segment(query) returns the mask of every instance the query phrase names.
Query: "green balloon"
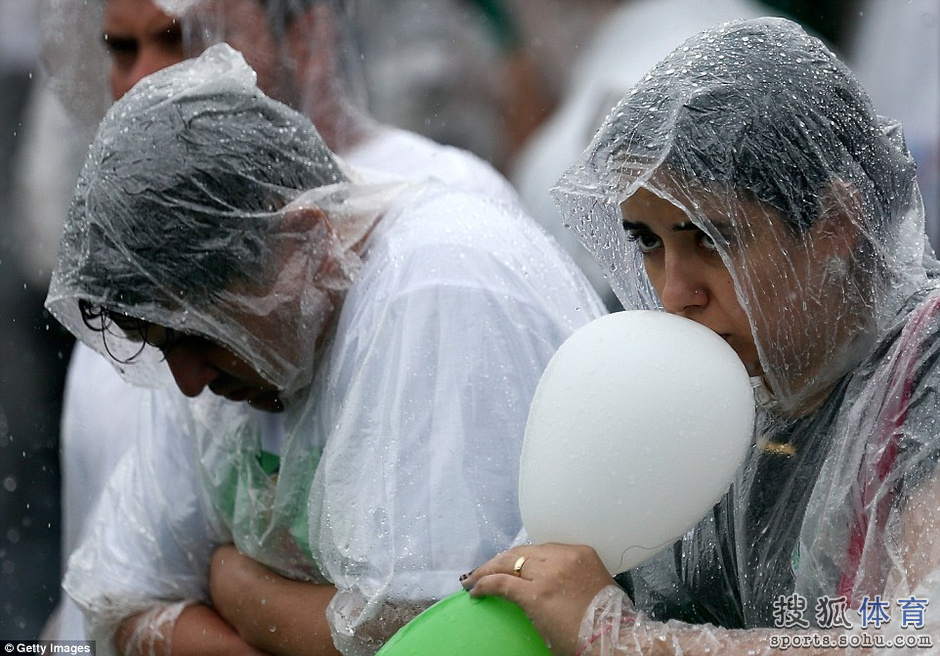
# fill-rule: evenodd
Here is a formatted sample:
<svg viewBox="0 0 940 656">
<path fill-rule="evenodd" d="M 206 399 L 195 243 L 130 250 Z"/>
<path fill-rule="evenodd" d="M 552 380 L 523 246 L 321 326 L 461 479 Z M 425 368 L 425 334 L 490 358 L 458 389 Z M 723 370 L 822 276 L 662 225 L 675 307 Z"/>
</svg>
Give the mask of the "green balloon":
<svg viewBox="0 0 940 656">
<path fill-rule="evenodd" d="M 521 608 L 515 604 L 499 597 L 472 598 L 466 591 L 459 591 L 433 605 L 402 628 L 378 651 L 378 656 L 550 656 L 549 650 Z"/>
</svg>

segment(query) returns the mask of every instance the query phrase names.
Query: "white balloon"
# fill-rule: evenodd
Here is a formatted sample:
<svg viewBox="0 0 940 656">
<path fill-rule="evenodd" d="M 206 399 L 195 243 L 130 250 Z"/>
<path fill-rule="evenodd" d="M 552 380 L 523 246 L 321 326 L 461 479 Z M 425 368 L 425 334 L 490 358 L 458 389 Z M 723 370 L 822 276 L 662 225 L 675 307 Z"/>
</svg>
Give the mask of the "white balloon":
<svg viewBox="0 0 940 656">
<path fill-rule="evenodd" d="M 628 570 L 673 543 L 701 519 L 729 487 L 752 442 L 755 403 L 748 373 L 734 351 L 720 336 L 696 322 L 658 311 L 624 311 L 605 316 L 582 327 L 566 340 L 551 359 L 537 387 L 528 418 L 520 466 L 520 508 L 524 527 L 534 543 L 555 542 L 593 546 L 612 574 Z"/>
</svg>

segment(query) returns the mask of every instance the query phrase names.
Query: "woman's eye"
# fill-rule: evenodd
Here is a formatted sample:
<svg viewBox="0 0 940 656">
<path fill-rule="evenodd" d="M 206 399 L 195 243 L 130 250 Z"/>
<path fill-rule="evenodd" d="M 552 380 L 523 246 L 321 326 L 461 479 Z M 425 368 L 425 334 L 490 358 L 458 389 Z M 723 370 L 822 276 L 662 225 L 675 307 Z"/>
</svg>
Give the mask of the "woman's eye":
<svg viewBox="0 0 940 656">
<path fill-rule="evenodd" d="M 717 245 L 713 239 L 709 235 L 702 233 L 700 241 L 702 246 L 705 250 L 712 251 L 717 251 L 718 249 Z"/>
<path fill-rule="evenodd" d="M 661 241 L 657 236 L 650 232 L 628 231 L 627 234 L 627 239 L 632 242 L 635 242 L 642 253 L 648 253 L 656 249 L 661 245 Z"/>
</svg>

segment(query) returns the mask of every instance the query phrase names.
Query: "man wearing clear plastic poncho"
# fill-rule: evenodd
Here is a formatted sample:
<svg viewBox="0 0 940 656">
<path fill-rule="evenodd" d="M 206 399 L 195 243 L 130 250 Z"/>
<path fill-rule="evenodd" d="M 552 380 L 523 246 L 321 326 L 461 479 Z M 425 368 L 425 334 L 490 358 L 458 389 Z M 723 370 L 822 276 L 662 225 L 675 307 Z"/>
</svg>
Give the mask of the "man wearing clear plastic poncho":
<svg viewBox="0 0 940 656">
<path fill-rule="evenodd" d="M 934 605 L 940 591 L 940 478 L 934 466 L 940 454 L 937 339 L 940 298 L 930 273 L 937 264 L 925 251 L 924 218 L 912 162 L 897 124 L 877 116 L 851 73 L 818 41 L 787 20 L 763 19 L 724 24 L 690 39 L 655 67 L 613 110 L 580 161 L 564 176 L 555 192 L 567 216 L 606 270 L 626 308 L 657 308 L 693 319 L 723 335 L 752 373 L 760 407 L 752 449 L 727 495 L 680 541 L 629 573 L 617 587 L 590 547 L 527 545 L 502 553 L 463 579 L 473 595 L 500 594 L 521 604 L 557 654 L 763 653 L 800 645 L 800 653 L 839 653 L 940 644 L 940 622 Z M 520 577 L 510 575 L 520 556 L 525 556 Z"/>
<path fill-rule="evenodd" d="M 224 40 L 240 51 L 258 74 L 258 86 L 268 95 L 309 116 L 330 149 L 356 168 L 417 180 L 433 177 L 485 197 L 515 202 L 515 193 L 505 179 L 483 160 L 459 149 L 443 146 L 418 135 L 376 122 L 366 112 L 358 53 L 347 25 L 351 3 L 346 0 L 47 0 L 44 9 L 44 56 L 52 87 L 86 134 L 79 147 L 83 153 L 108 105 L 147 74 L 202 52 L 208 45 Z M 61 437 L 63 468 L 63 549 L 66 557 L 80 541 L 84 525 L 106 479 L 136 431 L 138 398 L 146 392 L 125 382 L 105 359 L 80 343 L 73 348 L 65 390 Z M 64 138 L 47 126 L 36 131 L 41 140 L 27 151 L 37 159 L 27 169 L 40 203 L 29 205 L 58 222 L 65 218 L 67 201 L 62 201 L 49 181 L 62 164 Z M 81 613 L 64 597 L 45 630 L 44 637 L 75 640 L 83 636 Z M 62 182 L 69 195 L 79 172 L 75 167 L 71 182 Z M 62 225 L 50 225 L 46 230 L 58 238 Z M 106 413 L 112 419 L 104 427 L 97 420 Z"/>
<path fill-rule="evenodd" d="M 84 342 L 111 358 L 134 381 L 160 383 L 168 368 L 185 398 L 171 385 L 155 389 L 141 434 L 107 486 L 88 538 L 71 558 L 64 586 L 85 612 L 100 653 L 113 653 L 115 633 L 124 653 L 197 653 L 213 647 L 223 653 L 373 653 L 389 635 L 431 602 L 453 591 L 459 571 L 503 548 L 519 530 L 516 490 L 518 456 L 529 401 L 547 359 L 574 329 L 602 312 L 586 282 L 543 233 L 511 207 L 435 183 L 369 183 L 333 157 L 307 119 L 261 94 L 240 55 L 220 44 L 200 57 L 147 77 L 111 109 L 98 131 L 73 201 L 46 307 Z"/>
</svg>

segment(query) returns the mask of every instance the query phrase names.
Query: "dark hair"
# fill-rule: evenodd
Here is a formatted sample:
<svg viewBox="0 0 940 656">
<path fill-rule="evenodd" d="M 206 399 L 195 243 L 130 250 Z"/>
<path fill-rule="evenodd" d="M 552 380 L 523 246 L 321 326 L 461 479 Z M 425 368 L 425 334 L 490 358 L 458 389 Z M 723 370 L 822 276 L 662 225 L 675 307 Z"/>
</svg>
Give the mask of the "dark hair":
<svg viewBox="0 0 940 656">
<path fill-rule="evenodd" d="M 177 299 L 208 301 L 235 282 L 259 280 L 264 274 L 270 250 L 270 232 L 276 223 L 272 214 L 305 190 L 346 180 L 308 118 L 254 90 L 189 93 L 151 102 L 149 85 L 138 86 L 122 99 L 105 120 L 91 150 L 70 209 L 75 225 L 87 231 L 86 250 L 80 265 L 89 280 L 103 281 L 97 293 L 123 307 L 152 303 L 172 306 Z"/>
</svg>

